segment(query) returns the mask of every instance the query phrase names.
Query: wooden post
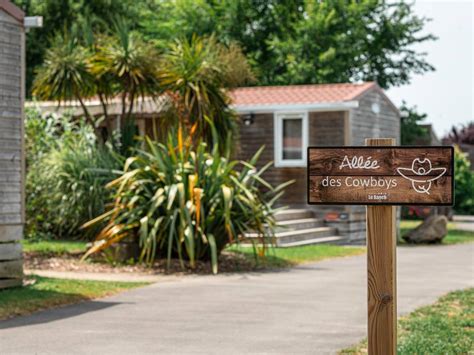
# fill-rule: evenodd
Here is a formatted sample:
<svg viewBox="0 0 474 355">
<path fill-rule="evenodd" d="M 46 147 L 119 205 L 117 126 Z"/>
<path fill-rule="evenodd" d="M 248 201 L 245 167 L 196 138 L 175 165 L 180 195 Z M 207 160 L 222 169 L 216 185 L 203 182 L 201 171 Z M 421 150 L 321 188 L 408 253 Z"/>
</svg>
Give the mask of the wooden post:
<svg viewBox="0 0 474 355">
<path fill-rule="evenodd" d="M 396 214 L 394 206 L 367 206 L 367 260 L 368 282 L 368 354 L 375 355 L 396 354 L 397 318 L 396 265 Z M 384 146 L 395 145 L 395 139 L 366 139 L 366 146 Z"/>
</svg>

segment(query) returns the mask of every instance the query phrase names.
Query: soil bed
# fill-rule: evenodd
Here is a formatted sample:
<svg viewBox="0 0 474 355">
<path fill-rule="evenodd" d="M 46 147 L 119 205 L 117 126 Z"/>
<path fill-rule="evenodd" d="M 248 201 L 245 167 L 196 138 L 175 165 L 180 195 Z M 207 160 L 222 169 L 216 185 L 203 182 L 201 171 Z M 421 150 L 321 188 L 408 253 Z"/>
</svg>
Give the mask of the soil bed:
<svg viewBox="0 0 474 355">
<path fill-rule="evenodd" d="M 79 272 L 130 273 L 153 274 L 211 274 L 211 267 L 209 262 L 197 261 L 195 270 L 190 268 L 189 263 L 184 262 L 184 270 L 181 266 L 179 260 L 173 260 L 168 271 L 166 260 L 157 260 L 151 268 L 143 264 L 112 264 L 98 258 L 94 260 L 80 261 L 82 253 L 72 254 L 49 254 L 30 252 L 24 253 L 24 268 L 31 270 L 42 270 L 65 271 Z M 232 272 L 239 272 L 261 270 L 267 268 L 264 266 L 255 266 L 255 263 L 244 255 L 232 252 L 224 251 L 219 258 L 219 273 Z"/>
</svg>

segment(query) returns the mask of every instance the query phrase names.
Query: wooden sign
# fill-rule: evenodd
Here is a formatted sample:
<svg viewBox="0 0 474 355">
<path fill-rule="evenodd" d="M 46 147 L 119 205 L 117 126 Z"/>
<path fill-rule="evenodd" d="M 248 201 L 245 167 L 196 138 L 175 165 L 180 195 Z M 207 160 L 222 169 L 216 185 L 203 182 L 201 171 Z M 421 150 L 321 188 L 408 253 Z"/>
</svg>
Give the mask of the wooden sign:
<svg viewBox="0 0 474 355">
<path fill-rule="evenodd" d="M 454 178 L 453 163 L 454 150 L 451 146 L 439 147 L 411 147 L 377 146 L 349 147 L 308 147 L 308 204 L 377 205 L 453 205 Z"/>
</svg>

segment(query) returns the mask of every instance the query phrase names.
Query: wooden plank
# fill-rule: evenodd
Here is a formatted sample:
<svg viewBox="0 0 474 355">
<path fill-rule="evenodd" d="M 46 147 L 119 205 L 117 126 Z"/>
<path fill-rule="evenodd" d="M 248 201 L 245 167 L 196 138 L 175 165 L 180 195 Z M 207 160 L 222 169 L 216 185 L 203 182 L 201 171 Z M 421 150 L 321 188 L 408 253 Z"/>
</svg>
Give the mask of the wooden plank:
<svg viewBox="0 0 474 355">
<path fill-rule="evenodd" d="M 24 281 L 20 278 L 21 279 L 0 279 L 0 289 L 13 287 L 17 287 L 22 286 L 23 282 Z"/>
<path fill-rule="evenodd" d="M 21 209 L 21 203 L 2 203 L 4 204 L 0 204 L 0 214 L 19 213 L 20 213 Z"/>
<path fill-rule="evenodd" d="M 20 161 L 21 157 L 21 151 L 13 152 L 6 152 L 0 151 L 0 161 L 5 162 L 9 162 Z"/>
<path fill-rule="evenodd" d="M 379 168 L 369 170 L 357 167 L 351 169 L 350 175 L 372 175 L 393 176 L 398 175 L 397 168 L 411 168 L 415 157 L 420 160 L 429 159 L 433 168 L 440 166 L 440 165 L 447 169 L 446 175 L 450 176 L 452 168 L 451 166 L 452 160 L 452 147 L 434 147 L 412 148 L 407 147 L 401 148 L 386 149 L 359 147 L 345 147 L 331 148 L 319 147 L 317 148 L 310 148 L 309 155 L 309 159 L 310 175 L 348 175 L 347 169 L 341 167 L 347 161 L 352 162 L 353 157 L 364 157 L 364 163 L 370 157 L 370 162 L 377 161 Z M 436 175 L 436 171 L 432 171 L 427 175 Z M 415 172 L 408 172 L 407 175 L 415 175 Z"/>
<path fill-rule="evenodd" d="M 20 172 L 0 172 L 0 184 L 1 182 L 5 183 L 12 182 L 16 182 L 20 181 L 21 177 L 21 176 Z M 3 196 L 1 191 L 0 194 L 0 201 L 3 201 Z"/>
<path fill-rule="evenodd" d="M 2 131 L 0 131 L 0 139 L 15 139 L 19 140 L 21 139 L 21 135 L 20 131 L 16 132 L 11 131 L 7 132 L 2 129 Z M 0 116 L 1 114 L 1 108 L 0 110 Z"/>
<path fill-rule="evenodd" d="M 396 354 L 397 314 L 396 267 L 396 212 L 394 206 L 367 206 L 367 258 L 368 292 L 368 354 Z M 395 139 L 367 139 L 366 144 L 371 146 L 378 145 L 395 145 Z"/>
<path fill-rule="evenodd" d="M 5 129 L 14 128 L 19 130 L 21 125 L 20 119 L 17 117 L 15 118 L 0 118 L 0 129 Z M 4 95 L 0 95 L 0 97 L 4 97 Z M 18 103 L 20 103 L 20 100 L 18 100 Z"/>
<path fill-rule="evenodd" d="M 420 194 L 413 189 L 410 181 L 402 177 L 390 176 L 379 176 L 376 178 L 365 176 L 343 177 L 339 176 L 311 176 L 309 181 L 310 197 L 310 201 L 329 201 L 339 203 L 346 203 L 362 201 L 373 202 L 390 202 L 394 204 L 400 203 L 411 204 L 417 204 L 420 200 Z M 429 190 L 429 194 L 423 197 L 423 202 L 436 204 L 440 201 L 447 203 L 452 203 L 452 195 L 450 189 L 446 187 L 452 185 L 452 177 L 442 177 L 437 180 L 432 182 Z M 342 185 L 334 189 L 323 185 L 323 179 L 327 179 L 328 183 L 340 184 Z"/>
<path fill-rule="evenodd" d="M 19 241 L 22 239 L 23 233 L 23 226 L 21 225 L 0 225 L 0 242 L 6 242 Z"/>
<path fill-rule="evenodd" d="M 17 213 L 13 213 L 15 214 L 0 214 L 0 224 L 11 225 L 13 225 L 23 223 L 21 219 L 21 216 Z"/>
<path fill-rule="evenodd" d="M 16 259 L 18 260 L 4 261 L 0 261 L 0 279 L 9 278 L 22 278 L 23 276 L 23 259 Z"/>
<path fill-rule="evenodd" d="M 11 260 L 20 259 L 22 256 L 22 248 L 20 243 L 0 243 L 0 260 Z"/>
<path fill-rule="evenodd" d="M 13 192 L 20 191 L 21 187 L 20 184 L 21 186 L 20 182 L 0 182 L 0 191 L 3 192 Z"/>
</svg>

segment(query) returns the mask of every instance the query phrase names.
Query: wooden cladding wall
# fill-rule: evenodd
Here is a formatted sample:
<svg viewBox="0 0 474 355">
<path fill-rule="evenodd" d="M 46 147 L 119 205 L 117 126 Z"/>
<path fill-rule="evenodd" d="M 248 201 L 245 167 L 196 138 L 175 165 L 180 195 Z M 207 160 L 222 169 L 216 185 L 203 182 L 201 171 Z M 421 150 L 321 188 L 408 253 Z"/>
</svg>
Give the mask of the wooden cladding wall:
<svg viewBox="0 0 474 355">
<path fill-rule="evenodd" d="M 23 29 L 20 23 L 4 11 L 0 9 L 0 288 L 19 285 L 22 281 L 22 255 L 20 242 L 23 232 L 23 124 L 22 120 L 23 112 L 23 54 Z"/>
<path fill-rule="evenodd" d="M 310 113 L 309 118 L 310 131 L 309 144 L 311 146 L 337 146 L 344 145 L 344 112 L 340 111 L 335 111 L 333 112 L 314 112 Z"/>
<path fill-rule="evenodd" d="M 259 160 L 260 167 L 269 161 L 274 161 L 274 117 L 273 113 L 255 115 L 254 124 L 247 126 L 241 124 L 239 132 L 240 136 L 237 158 L 246 160 L 250 159 L 255 152 L 263 145 L 265 145 L 265 149 Z M 331 146 L 344 144 L 344 112 L 337 111 L 335 112 L 309 112 L 309 145 Z M 280 204 L 295 206 L 306 206 L 307 183 L 306 182 L 306 168 L 298 167 L 271 167 L 263 177 L 274 186 L 290 180 L 295 180 L 295 183 L 286 189 L 286 193 L 280 200 Z"/>
<path fill-rule="evenodd" d="M 366 138 L 396 138 L 396 144 L 400 144 L 400 118 L 398 113 L 384 95 L 375 89 L 368 92 L 359 99 L 359 107 L 353 111 L 351 122 L 351 145 L 358 146 L 363 146 Z M 374 112 L 374 105 L 378 107 L 378 113 Z"/>
</svg>

